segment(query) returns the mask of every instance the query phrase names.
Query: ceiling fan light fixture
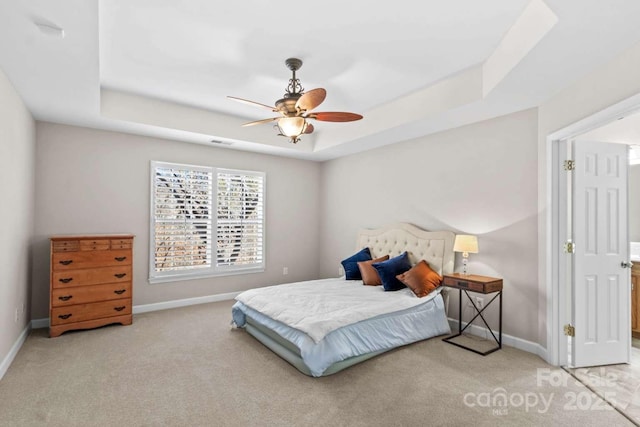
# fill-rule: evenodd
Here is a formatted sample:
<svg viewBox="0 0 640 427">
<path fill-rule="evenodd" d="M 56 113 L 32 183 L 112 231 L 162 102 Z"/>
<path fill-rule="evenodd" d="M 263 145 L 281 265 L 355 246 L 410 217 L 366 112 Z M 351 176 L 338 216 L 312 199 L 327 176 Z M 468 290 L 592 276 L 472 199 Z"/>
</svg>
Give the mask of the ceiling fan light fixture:
<svg viewBox="0 0 640 427">
<path fill-rule="evenodd" d="M 278 119 L 277 124 L 281 134 L 289 138 L 290 138 L 291 142 L 296 143 L 299 137 L 304 133 L 307 126 L 307 123 L 304 117 L 297 116 L 295 117 L 285 117 Z"/>
<path fill-rule="evenodd" d="M 333 122 L 348 122 L 363 119 L 361 115 L 353 113 L 341 112 L 318 112 L 312 111 L 323 102 L 326 96 L 326 90 L 322 88 L 317 88 L 305 91 L 296 75 L 296 71 L 302 66 L 302 60 L 295 58 L 288 58 L 285 62 L 286 66 L 292 71 L 292 75 L 283 98 L 277 100 L 274 107 L 240 98 L 231 96 L 229 98 L 242 103 L 256 106 L 280 113 L 282 117 L 274 117 L 250 122 L 242 125 L 246 127 L 276 121 L 274 128 L 278 130 L 280 135 L 288 138 L 294 144 L 298 142 L 302 134 L 311 134 L 314 130 L 314 126 L 307 120 L 313 120 Z"/>
</svg>

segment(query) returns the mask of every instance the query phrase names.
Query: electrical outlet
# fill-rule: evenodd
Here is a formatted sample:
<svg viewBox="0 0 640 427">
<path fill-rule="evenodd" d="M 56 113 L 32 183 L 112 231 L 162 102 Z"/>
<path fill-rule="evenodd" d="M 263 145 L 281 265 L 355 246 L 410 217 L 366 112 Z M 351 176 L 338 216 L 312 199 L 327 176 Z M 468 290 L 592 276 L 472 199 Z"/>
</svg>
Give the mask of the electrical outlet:
<svg viewBox="0 0 640 427">
<path fill-rule="evenodd" d="M 341 276 L 345 274 L 344 270 L 342 266 L 339 266 L 338 269 L 338 275 Z"/>
<path fill-rule="evenodd" d="M 288 267 L 283 267 L 283 275 L 288 275 Z"/>
<path fill-rule="evenodd" d="M 480 309 L 482 309 L 484 305 L 484 301 L 482 297 L 476 297 L 476 306 Z"/>
<path fill-rule="evenodd" d="M 19 308 L 16 308 L 15 311 L 15 316 L 14 320 L 16 324 L 17 323 L 19 318 Z"/>
</svg>

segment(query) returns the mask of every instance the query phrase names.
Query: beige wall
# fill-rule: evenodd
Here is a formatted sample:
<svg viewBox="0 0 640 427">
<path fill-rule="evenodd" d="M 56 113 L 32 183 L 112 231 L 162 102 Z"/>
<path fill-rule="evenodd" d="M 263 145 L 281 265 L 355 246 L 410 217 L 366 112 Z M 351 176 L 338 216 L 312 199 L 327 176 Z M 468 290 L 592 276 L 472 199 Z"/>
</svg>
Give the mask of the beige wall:
<svg viewBox="0 0 640 427">
<path fill-rule="evenodd" d="M 31 291 L 31 239 L 33 230 L 35 135 L 34 121 L 17 93 L 2 70 L 0 70 L 0 159 L 2 159 L 2 199 L 0 211 L 0 306 L 0 364 L 4 359 L 30 320 L 29 303 Z M 19 311 L 19 320 L 15 321 L 16 307 Z"/>
<path fill-rule="evenodd" d="M 37 127 L 35 247 L 34 252 L 33 319 L 48 317 L 48 236 L 53 234 L 126 232 L 135 234 L 134 257 L 134 306 L 186 298 L 219 294 L 290 281 L 313 279 L 318 276 L 319 202 L 320 164 L 312 162 L 258 154 L 208 146 L 39 122 Z M 174 282 L 152 285 L 148 283 L 149 223 L 149 169 L 151 160 L 261 171 L 266 172 L 266 271 L 261 273 Z M 283 267 L 288 267 L 288 277 L 282 274 Z"/>
<path fill-rule="evenodd" d="M 321 219 L 321 276 L 335 276 L 341 259 L 354 252 L 357 229 L 376 227 L 398 221 L 409 222 L 429 230 L 449 230 L 479 235 L 480 254 L 470 256 L 470 270 L 474 273 L 504 278 L 505 295 L 504 314 L 504 332 L 523 339 L 538 342 L 537 229 L 537 110 L 528 110 L 491 120 L 326 162 L 322 168 Z M 461 266 L 459 257 L 455 266 Z M 495 311 L 491 316 L 496 321 Z"/>
</svg>

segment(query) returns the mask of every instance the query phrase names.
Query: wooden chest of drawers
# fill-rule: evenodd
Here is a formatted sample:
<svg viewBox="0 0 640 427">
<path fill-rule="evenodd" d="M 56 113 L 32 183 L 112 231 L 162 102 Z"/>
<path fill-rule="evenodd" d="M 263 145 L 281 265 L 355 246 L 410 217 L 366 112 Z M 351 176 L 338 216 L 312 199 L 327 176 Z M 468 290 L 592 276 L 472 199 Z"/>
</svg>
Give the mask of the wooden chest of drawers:
<svg viewBox="0 0 640 427">
<path fill-rule="evenodd" d="M 132 323 L 132 259 L 133 235 L 118 235 L 57 236 L 51 237 L 50 300 L 50 337 L 56 337 L 69 330 L 92 328 L 114 323 L 128 325 Z"/>
</svg>

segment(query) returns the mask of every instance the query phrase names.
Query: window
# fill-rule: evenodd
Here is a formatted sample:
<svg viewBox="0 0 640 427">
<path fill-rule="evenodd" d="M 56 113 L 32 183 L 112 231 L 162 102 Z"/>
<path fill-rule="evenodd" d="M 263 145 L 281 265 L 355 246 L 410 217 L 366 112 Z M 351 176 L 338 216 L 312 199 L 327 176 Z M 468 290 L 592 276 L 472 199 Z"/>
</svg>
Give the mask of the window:
<svg viewBox="0 0 640 427">
<path fill-rule="evenodd" d="M 151 249 L 149 279 L 151 283 L 228 274 L 236 274 L 264 270 L 264 187 L 265 177 L 263 173 L 157 162 L 151 162 Z"/>
</svg>

